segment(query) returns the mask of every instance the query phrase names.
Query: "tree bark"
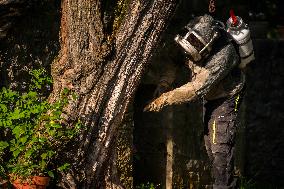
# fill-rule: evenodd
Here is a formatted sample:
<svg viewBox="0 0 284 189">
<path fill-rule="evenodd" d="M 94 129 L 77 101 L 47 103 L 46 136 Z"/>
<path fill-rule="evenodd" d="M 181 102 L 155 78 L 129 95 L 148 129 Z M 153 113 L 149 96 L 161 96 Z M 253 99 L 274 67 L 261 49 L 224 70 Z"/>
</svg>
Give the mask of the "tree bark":
<svg viewBox="0 0 284 189">
<path fill-rule="evenodd" d="M 125 15 L 119 13 L 119 18 L 113 17 L 113 24 L 120 27 L 113 27 L 111 32 L 106 28 L 107 23 L 104 16 L 106 14 L 104 4 L 107 1 L 93 0 L 62 0 L 62 7 L 61 30 L 61 49 L 59 57 L 52 65 L 52 76 L 54 80 L 53 92 L 50 97 L 50 103 L 55 102 L 59 97 L 62 90 L 66 87 L 77 94 L 78 98 L 70 102 L 66 108 L 64 116 L 68 125 L 72 126 L 78 117 L 83 122 L 84 128 L 74 143 L 73 146 L 66 151 L 62 157 L 63 160 L 72 162 L 71 167 L 67 172 L 63 173 L 60 182 L 60 186 L 64 188 L 120 188 L 119 184 L 111 179 L 111 187 L 106 181 L 106 176 L 111 174 L 112 170 L 110 170 L 113 164 L 111 155 L 118 126 L 121 122 L 130 100 L 133 96 L 145 67 L 150 57 L 158 42 L 159 37 L 165 26 L 176 5 L 176 0 L 156 0 L 148 1 L 134 0 L 130 1 L 126 0 L 117 2 L 127 5 L 121 12 L 125 11 Z M 123 22 L 119 23 L 123 16 Z"/>
</svg>

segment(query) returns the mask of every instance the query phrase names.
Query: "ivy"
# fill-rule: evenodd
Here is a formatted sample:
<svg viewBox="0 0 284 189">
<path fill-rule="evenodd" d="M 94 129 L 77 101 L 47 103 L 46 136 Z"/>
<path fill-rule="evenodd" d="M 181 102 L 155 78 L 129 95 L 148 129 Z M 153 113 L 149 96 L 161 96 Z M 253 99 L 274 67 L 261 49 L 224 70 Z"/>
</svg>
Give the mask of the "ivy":
<svg viewBox="0 0 284 189">
<path fill-rule="evenodd" d="M 27 178 L 33 175 L 49 175 L 53 178 L 55 170 L 64 171 L 70 164 L 58 165 L 51 161 L 58 156 L 58 148 L 78 134 L 81 128 L 81 122 L 78 120 L 74 127 L 70 128 L 63 124 L 64 120 L 62 117 L 63 110 L 68 104 L 69 100 L 72 100 L 76 98 L 76 94 L 72 93 L 68 89 L 64 89 L 59 100 L 53 104 L 49 104 L 46 97 L 44 97 L 42 91 L 43 87 L 48 85 L 51 86 L 52 82 L 51 78 L 47 76 L 45 70 L 41 69 L 31 71 L 30 74 L 32 77 L 28 92 L 22 93 L 3 87 L 0 91 L 0 131 L 5 131 L 5 137 L 0 139 L 0 176 L 7 174 L 23 178 Z M 4 154 L 8 154 L 10 158 L 6 161 L 3 160 Z"/>
</svg>

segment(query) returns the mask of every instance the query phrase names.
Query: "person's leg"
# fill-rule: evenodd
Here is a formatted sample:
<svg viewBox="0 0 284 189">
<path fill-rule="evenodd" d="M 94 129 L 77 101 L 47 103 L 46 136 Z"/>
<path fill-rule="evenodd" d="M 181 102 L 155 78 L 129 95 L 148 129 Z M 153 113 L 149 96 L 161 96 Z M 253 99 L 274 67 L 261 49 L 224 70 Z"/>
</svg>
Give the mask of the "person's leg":
<svg viewBox="0 0 284 189">
<path fill-rule="evenodd" d="M 213 160 L 213 155 L 211 150 L 211 146 L 209 130 L 208 124 L 211 118 L 212 113 L 214 109 L 218 106 L 216 103 L 211 103 L 206 101 L 203 106 L 204 106 L 203 115 L 204 133 L 204 142 L 207 154 L 209 159 L 210 165 L 211 167 Z"/>
<path fill-rule="evenodd" d="M 209 102 L 206 105 L 206 111 L 205 118 L 207 117 L 208 122 L 204 122 L 207 123 L 207 127 L 205 127 L 205 136 L 204 136 L 207 152 L 212 164 L 212 170 L 214 181 L 213 189 L 234 189 L 236 184 L 233 178 L 234 158 L 234 147 L 236 127 L 236 120 L 239 107 L 238 103 L 240 102 L 240 96 L 236 95 L 231 98 L 227 99 L 222 99 Z"/>
</svg>

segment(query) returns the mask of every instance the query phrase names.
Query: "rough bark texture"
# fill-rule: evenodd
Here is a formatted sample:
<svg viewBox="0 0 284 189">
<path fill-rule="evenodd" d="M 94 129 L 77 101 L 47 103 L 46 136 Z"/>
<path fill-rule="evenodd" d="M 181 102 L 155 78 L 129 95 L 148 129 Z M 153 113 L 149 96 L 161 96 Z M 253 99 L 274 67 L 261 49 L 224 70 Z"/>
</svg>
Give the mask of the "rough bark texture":
<svg viewBox="0 0 284 189">
<path fill-rule="evenodd" d="M 63 174 L 60 184 L 63 188 L 103 188 L 110 187 L 105 180 L 105 175 L 110 175 L 106 179 L 110 179 L 111 187 L 118 188 L 120 184 L 111 179 L 112 171 L 112 148 L 118 125 L 120 124 L 128 104 L 134 93 L 143 71 L 155 47 L 169 17 L 173 11 L 176 3 L 176 0 L 132 1 L 127 5 L 127 13 L 118 31 L 107 33 L 104 26 L 102 2 L 98 0 L 87 1 L 64 0 L 62 4 L 61 37 L 61 52 L 58 60 L 53 63 L 52 68 L 52 75 L 54 79 L 53 93 L 50 97 L 50 102 L 57 100 L 61 91 L 65 88 L 69 88 L 78 95 L 78 99 L 70 103 L 66 110 L 66 120 L 71 126 L 78 116 L 84 124 L 85 128 L 75 142 L 73 148 L 66 153 L 65 158 L 69 159 L 72 163 L 70 170 Z"/>
</svg>

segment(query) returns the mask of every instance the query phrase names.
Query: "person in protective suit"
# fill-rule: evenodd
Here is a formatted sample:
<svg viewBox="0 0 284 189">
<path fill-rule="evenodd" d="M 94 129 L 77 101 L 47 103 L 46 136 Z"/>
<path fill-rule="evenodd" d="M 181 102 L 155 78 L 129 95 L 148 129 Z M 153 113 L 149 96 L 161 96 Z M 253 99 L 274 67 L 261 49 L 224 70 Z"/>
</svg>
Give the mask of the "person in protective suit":
<svg viewBox="0 0 284 189">
<path fill-rule="evenodd" d="M 212 171 L 214 179 L 213 189 L 230 189 L 236 188 L 236 182 L 233 178 L 234 158 L 234 150 L 236 127 L 236 120 L 243 94 L 244 88 L 244 74 L 238 67 L 240 60 L 239 54 L 232 41 L 228 36 L 225 30 L 221 29 L 213 18 L 209 15 L 204 15 L 194 19 L 186 26 L 187 32 L 183 38 L 179 37 L 175 39 L 183 48 L 189 56 L 187 63 L 192 73 L 191 81 L 180 87 L 164 93 L 145 107 L 144 111 L 159 111 L 166 106 L 179 104 L 199 99 L 203 99 L 205 112 L 204 121 L 204 137 L 206 149 L 212 166 Z M 169 85 L 173 80 L 173 75 L 171 70 L 170 72 L 171 77 L 166 81 L 167 77 L 163 77 L 162 82 Z"/>
</svg>

